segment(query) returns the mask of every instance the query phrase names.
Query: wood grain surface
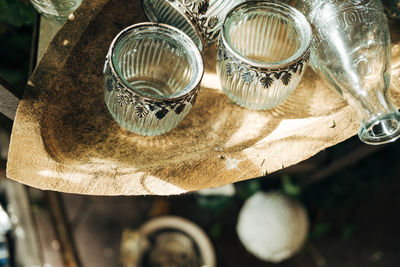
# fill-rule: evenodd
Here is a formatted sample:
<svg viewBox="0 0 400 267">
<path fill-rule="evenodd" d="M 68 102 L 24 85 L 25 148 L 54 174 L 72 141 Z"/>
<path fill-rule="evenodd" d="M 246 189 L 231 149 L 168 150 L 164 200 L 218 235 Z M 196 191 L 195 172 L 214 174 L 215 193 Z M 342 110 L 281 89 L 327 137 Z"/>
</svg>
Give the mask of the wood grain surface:
<svg viewBox="0 0 400 267">
<path fill-rule="evenodd" d="M 358 121 L 354 110 L 345 104 L 337 93 L 327 88 L 309 67 L 300 85 L 289 99 L 275 109 L 264 111 L 253 111 L 245 109 L 231 103 L 221 90 L 215 70 L 215 47 L 208 50 L 204 58 L 206 70 L 197 103 L 180 125 L 170 132 L 158 137 L 143 137 L 120 128 L 107 111 L 103 97 L 103 79 L 102 70 L 107 50 L 114 36 L 122 29 L 132 24 L 146 20 L 141 11 L 139 1 L 96 0 L 83 2 L 82 6 L 76 11 L 74 19 L 67 22 L 55 36 L 38 65 L 28 84 L 24 97 L 19 106 L 14 124 L 7 167 L 7 177 L 37 188 L 74 193 L 101 195 L 161 195 L 178 194 L 227 184 L 268 174 L 307 159 L 322 150 L 343 141 L 357 133 Z M 400 103 L 400 29 L 398 21 L 392 28 L 392 94 L 396 104 Z"/>
</svg>

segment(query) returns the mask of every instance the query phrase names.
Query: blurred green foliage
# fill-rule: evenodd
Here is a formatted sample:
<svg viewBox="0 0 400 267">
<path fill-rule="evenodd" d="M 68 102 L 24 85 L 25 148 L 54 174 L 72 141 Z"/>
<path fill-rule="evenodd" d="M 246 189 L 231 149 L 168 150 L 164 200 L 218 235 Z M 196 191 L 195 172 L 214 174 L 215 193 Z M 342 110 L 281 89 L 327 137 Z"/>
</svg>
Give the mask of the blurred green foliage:
<svg viewBox="0 0 400 267">
<path fill-rule="evenodd" d="M 240 200 L 245 200 L 250 197 L 254 194 L 261 190 L 261 184 L 260 180 L 256 179 L 253 179 L 251 180 L 239 183 L 237 183 L 235 189 L 236 189 L 236 193 Z"/>
<path fill-rule="evenodd" d="M 226 196 L 217 195 L 215 196 L 208 196 L 196 195 L 197 205 L 202 208 L 207 209 L 207 211 L 213 211 L 217 212 L 224 211 L 228 205 L 232 204 L 233 199 L 232 197 Z"/>
<path fill-rule="evenodd" d="M 22 93 L 29 75 L 29 68 L 30 52 L 32 39 L 32 35 L 35 12 L 33 8 L 28 0 L 0 0 L 0 76 L 2 77 L 16 89 Z"/>
<path fill-rule="evenodd" d="M 18 91 L 22 94 L 26 84 L 29 74 L 30 52 L 32 40 L 33 25 L 35 16 L 35 11 L 29 1 L 30 0 L 0 0 L 0 76 Z M 12 122 L 0 113 L 0 128 L 6 129 L 9 131 L 11 128 Z"/>
<path fill-rule="evenodd" d="M 34 11 L 29 1 L 25 0 L 26 1 L 18 0 L 0 0 L 0 21 L 9 25 L 16 27 L 21 27 L 25 25 L 32 25 L 34 18 Z"/>
<path fill-rule="evenodd" d="M 331 223 L 327 222 L 319 222 L 321 223 L 316 223 L 313 227 L 310 233 L 310 238 L 313 239 L 317 239 L 322 237 L 328 233 L 332 226 Z"/>
<path fill-rule="evenodd" d="M 0 0 L 0 76 L 4 79 L 22 95 L 29 75 L 30 53 L 32 40 L 33 26 L 35 15 L 35 11 L 28 0 Z M 7 118 L 2 114 L 0 114 L 0 129 L 3 129 L 9 132 L 11 131 L 12 121 Z"/>
<path fill-rule="evenodd" d="M 292 182 L 292 181 L 289 175 L 283 175 L 281 179 L 282 179 L 282 185 L 283 193 L 293 198 L 297 198 L 301 196 L 301 187 Z"/>
</svg>

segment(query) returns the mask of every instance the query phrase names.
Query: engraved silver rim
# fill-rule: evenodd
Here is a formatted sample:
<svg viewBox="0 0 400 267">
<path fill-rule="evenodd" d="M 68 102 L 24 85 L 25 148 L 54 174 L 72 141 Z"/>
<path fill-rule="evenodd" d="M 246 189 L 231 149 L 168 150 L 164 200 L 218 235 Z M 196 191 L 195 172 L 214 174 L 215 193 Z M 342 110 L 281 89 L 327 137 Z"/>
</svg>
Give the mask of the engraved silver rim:
<svg viewBox="0 0 400 267">
<path fill-rule="evenodd" d="M 304 58 L 308 56 L 312 39 L 312 32 L 311 27 L 303 14 L 296 9 L 286 4 L 267 1 L 249 1 L 237 5 L 229 12 L 224 21 L 221 33 L 221 39 L 226 50 L 240 60 L 242 64 L 259 69 L 265 69 L 270 70 L 286 68 L 287 66 L 303 60 Z M 226 23 L 229 18 L 239 11 L 257 7 L 278 8 L 282 10 L 281 15 L 293 21 L 302 36 L 301 38 L 303 41 L 301 45 L 293 55 L 283 60 L 275 62 L 263 62 L 252 60 L 238 52 L 227 39 L 226 34 Z"/>
<path fill-rule="evenodd" d="M 165 2 L 179 13 L 192 28 L 197 35 L 201 43 L 202 48 L 198 48 L 202 53 L 208 45 L 208 41 L 204 38 L 203 37 L 198 27 L 192 22 L 197 20 L 194 18 L 189 18 L 187 14 L 190 14 L 186 8 L 182 4 L 177 1 L 171 1 L 167 0 Z M 144 2 L 147 0 L 141 0 L 141 3 L 142 9 L 149 20 L 159 22 L 158 18 L 155 16 L 153 10 L 150 8 Z"/>
<path fill-rule="evenodd" d="M 204 65 L 202 57 L 197 45 L 193 42 L 191 38 L 182 31 L 172 26 L 165 24 L 153 22 L 146 22 L 142 23 L 135 24 L 126 28 L 116 35 L 111 44 L 107 55 L 106 64 L 109 64 L 110 69 L 113 75 L 119 84 L 123 85 L 126 90 L 135 95 L 137 95 L 145 99 L 152 101 L 177 101 L 185 98 L 198 88 L 204 74 Z M 194 58 L 198 67 L 197 75 L 193 77 L 191 82 L 182 90 L 183 94 L 173 97 L 165 98 L 145 95 L 139 92 L 133 87 L 125 82 L 120 76 L 115 67 L 112 58 L 117 43 L 124 37 L 136 29 L 143 28 L 149 28 L 151 27 L 161 28 L 166 30 L 166 33 L 173 34 L 177 34 L 185 41 L 190 45 L 191 53 L 192 51 L 195 53 Z"/>
</svg>

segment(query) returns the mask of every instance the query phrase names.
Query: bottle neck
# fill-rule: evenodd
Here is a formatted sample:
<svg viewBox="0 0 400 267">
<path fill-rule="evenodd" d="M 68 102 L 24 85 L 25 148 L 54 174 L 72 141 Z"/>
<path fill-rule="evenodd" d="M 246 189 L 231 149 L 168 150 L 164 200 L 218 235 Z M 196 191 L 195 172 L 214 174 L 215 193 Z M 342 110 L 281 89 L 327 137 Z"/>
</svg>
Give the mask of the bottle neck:
<svg viewBox="0 0 400 267">
<path fill-rule="evenodd" d="M 360 119 L 359 138 L 365 143 L 375 145 L 383 144 L 394 141 L 400 137 L 400 115 L 395 106 L 387 95 L 386 91 L 376 90 L 373 96 L 369 95 L 369 97 L 361 98 L 358 105 L 352 105 L 357 108 Z"/>
</svg>

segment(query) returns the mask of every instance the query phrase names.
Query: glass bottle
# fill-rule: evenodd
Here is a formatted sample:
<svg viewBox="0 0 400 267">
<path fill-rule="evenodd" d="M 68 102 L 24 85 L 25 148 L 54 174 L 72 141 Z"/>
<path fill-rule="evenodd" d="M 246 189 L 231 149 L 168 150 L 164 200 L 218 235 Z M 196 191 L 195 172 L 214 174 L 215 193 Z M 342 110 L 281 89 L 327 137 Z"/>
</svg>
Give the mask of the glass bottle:
<svg viewBox="0 0 400 267">
<path fill-rule="evenodd" d="M 390 98 L 388 89 L 390 81 L 391 61 L 390 38 L 387 19 L 383 9 L 382 3 L 378 0 L 297 0 L 295 5 L 307 18 L 312 26 L 314 37 L 311 47 L 310 64 L 313 69 L 327 80 L 344 98 L 350 105 L 356 109 L 360 120 L 359 137 L 362 141 L 368 144 L 381 144 L 396 140 L 400 135 L 400 115 Z"/>
<path fill-rule="evenodd" d="M 55 19 L 59 21 L 63 21 L 67 20 L 68 16 L 76 10 L 80 5 L 82 1 L 83 0 L 31 0 L 31 2 L 35 9 L 41 14 L 46 17 L 51 19 Z"/>
</svg>

